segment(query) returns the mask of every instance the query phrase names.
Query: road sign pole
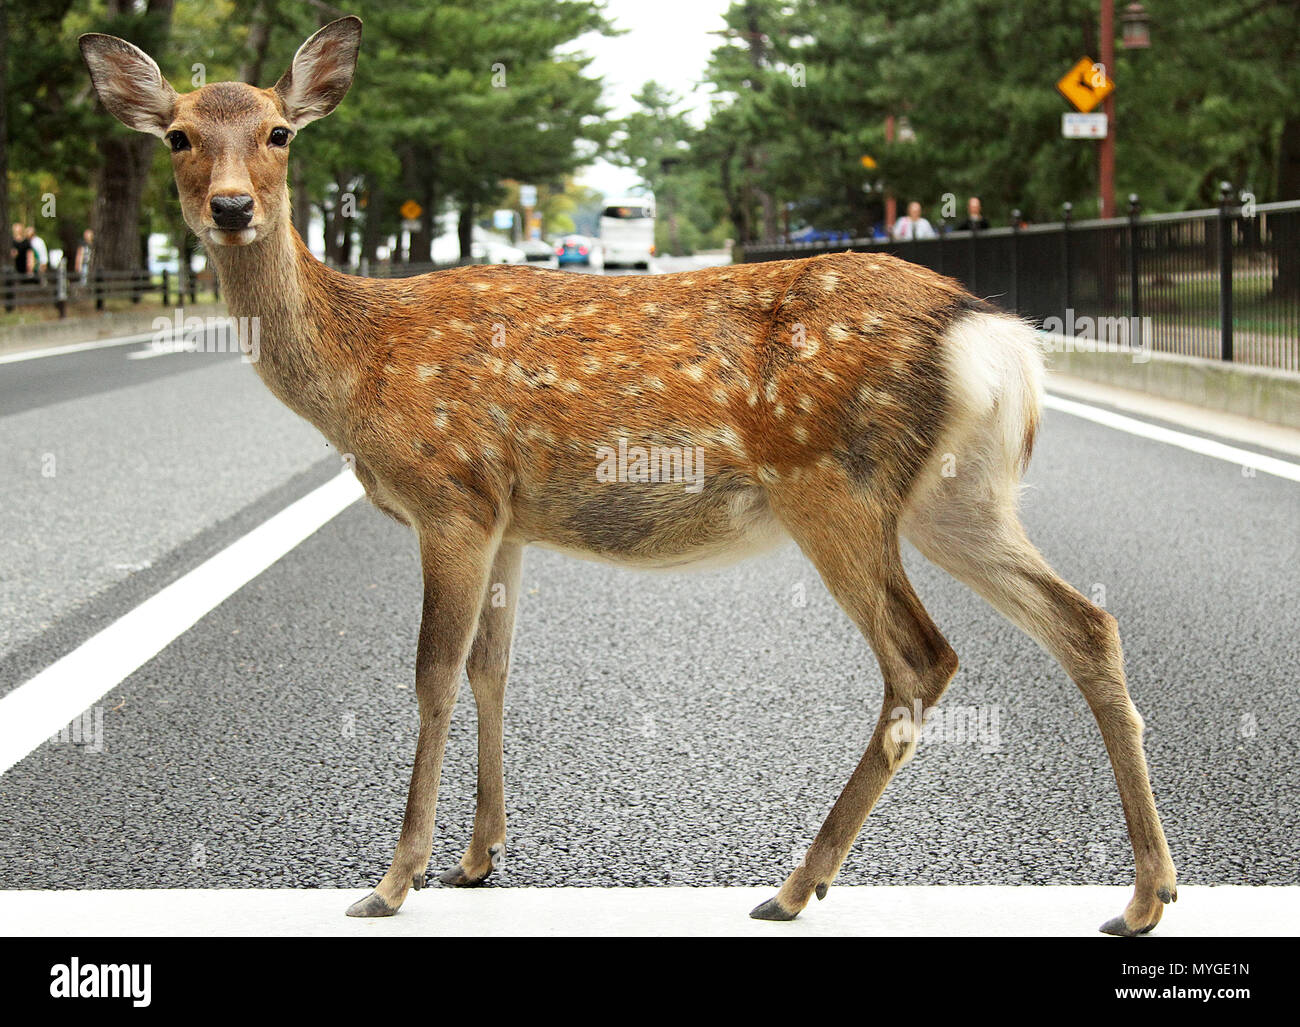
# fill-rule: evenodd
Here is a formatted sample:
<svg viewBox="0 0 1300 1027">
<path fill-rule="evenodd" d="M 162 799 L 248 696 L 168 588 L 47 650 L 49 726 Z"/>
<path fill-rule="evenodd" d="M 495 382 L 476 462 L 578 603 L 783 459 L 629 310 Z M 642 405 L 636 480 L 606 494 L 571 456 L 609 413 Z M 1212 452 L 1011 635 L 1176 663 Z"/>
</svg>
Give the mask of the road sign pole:
<svg viewBox="0 0 1300 1027">
<path fill-rule="evenodd" d="M 1113 91 L 1104 99 L 1104 111 L 1107 116 L 1108 131 L 1101 141 L 1099 150 L 1100 214 L 1103 219 L 1115 217 L 1115 133 L 1116 129 L 1115 100 Z M 1114 52 L 1114 0 L 1102 0 L 1100 23 L 1100 59 L 1107 77 L 1113 76 Z"/>
</svg>

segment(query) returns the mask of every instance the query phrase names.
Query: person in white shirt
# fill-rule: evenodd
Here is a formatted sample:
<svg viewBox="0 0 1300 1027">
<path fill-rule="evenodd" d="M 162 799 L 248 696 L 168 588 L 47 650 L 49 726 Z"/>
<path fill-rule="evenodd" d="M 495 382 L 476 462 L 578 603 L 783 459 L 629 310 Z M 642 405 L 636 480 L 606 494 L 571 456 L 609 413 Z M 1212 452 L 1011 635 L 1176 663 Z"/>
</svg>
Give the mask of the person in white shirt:
<svg viewBox="0 0 1300 1027">
<path fill-rule="evenodd" d="M 922 216 L 922 208 L 919 202 L 913 201 L 908 205 L 906 217 L 896 220 L 893 230 L 894 240 L 899 241 L 906 241 L 935 238 L 937 234 L 931 223 Z"/>
<path fill-rule="evenodd" d="M 31 247 L 33 255 L 33 270 L 38 279 L 48 270 L 48 251 L 45 243 L 36 233 L 36 229 L 32 226 L 27 226 L 26 235 Z"/>
</svg>

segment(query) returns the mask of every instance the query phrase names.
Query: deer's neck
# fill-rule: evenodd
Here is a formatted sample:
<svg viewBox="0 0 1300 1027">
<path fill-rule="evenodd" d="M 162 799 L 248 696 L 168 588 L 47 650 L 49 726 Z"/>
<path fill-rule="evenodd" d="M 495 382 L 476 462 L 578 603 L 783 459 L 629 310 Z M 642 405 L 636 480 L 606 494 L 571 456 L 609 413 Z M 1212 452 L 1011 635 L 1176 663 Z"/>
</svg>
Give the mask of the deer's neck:
<svg viewBox="0 0 1300 1027">
<path fill-rule="evenodd" d="M 373 312 L 378 300 L 364 282 L 329 269 L 313 257 L 287 220 L 265 238 L 243 247 L 214 246 L 209 249 L 231 317 L 249 319 L 247 332 L 256 332 L 255 370 L 277 397 L 337 443 L 346 430 L 345 414 L 349 395 L 368 358 L 373 336 Z"/>
</svg>

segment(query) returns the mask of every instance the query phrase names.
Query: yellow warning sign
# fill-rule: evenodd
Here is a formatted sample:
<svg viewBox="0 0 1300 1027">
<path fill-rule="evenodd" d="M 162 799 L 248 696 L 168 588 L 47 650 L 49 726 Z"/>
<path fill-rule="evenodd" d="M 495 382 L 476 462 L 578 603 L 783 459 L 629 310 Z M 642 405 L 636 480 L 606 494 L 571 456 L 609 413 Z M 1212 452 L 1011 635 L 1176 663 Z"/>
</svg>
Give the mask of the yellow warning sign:
<svg viewBox="0 0 1300 1027">
<path fill-rule="evenodd" d="M 1114 82 L 1108 78 L 1105 68 L 1088 57 L 1082 57 L 1057 84 L 1058 91 L 1081 113 L 1088 113 L 1106 98 L 1116 88 Z"/>
<path fill-rule="evenodd" d="M 423 212 L 421 205 L 412 199 L 407 199 L 400 208 L 400 212 L 403 218 L 410 220 L 415 220 L 419 218 Z"/>
</svg>

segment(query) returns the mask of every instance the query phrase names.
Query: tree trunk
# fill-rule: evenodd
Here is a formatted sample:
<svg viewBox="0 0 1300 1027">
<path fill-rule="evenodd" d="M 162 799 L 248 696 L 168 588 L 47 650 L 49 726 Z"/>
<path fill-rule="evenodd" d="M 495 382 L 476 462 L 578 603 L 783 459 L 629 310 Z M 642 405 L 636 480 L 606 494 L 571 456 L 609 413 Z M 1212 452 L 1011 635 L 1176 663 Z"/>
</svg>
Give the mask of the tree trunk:
<svg viewBox="0 0 1300 1027">
<path fill-rule="evenodd" d="M 253 12 L 248 34 L 246 59 L 241 67 L 240 76 L 241 80 L 252 85 L 258 85 L 262 78 L 270 42 L 271 12 L 269 8 L 273 7 L 273 0 L 263 0 L 256 5 Z"/>
<path fill-rule="evenodd" d="M 96 268 L 104 270 L 133 270 L 141 267 L 139 235 L 143 194 L 157 141 L 152 136 L 116 136 L 100 141 L 99 151 L 103 162 L 98 174 L 92 221 L 94 236 Z"/>
<path fill-rule="evenodd" d="M 9 240 L 11 236 L 8 194 L 8 138 L 7 115 L 8 47 L 8 13 L 6 0 L 0 0 L 0 232 L 5 240 Z M 12 267 L 7 242 L 3 253 L 5 269 Z"/>
<path fill-rule="evenodd" d="M 368 199 L 362 228 L 361 251 L 362 259 L 372 264 L 377 260 L 377 251 L 380 240 L 380 213 L 383 208 L 385 196 L 383 188 L 377 186 L 368 190 Z"/>
<path fill-rule="evenodd" d="M 475 207 L 475 200 L 466 197 L 461 203 L 458 221 L 458 236 L 460 248 L 460 257 L 462 261 L 468 261 L 472 259 L 473 234 Z"/>
<path fill-rule="evenodd" d="M 311 205 L 305 182 L 305 171 L 301 163 L 290 161 L 290 168 L 292 220 L 294 226 L 303 240 L 307 241 L 311 212 Z"/>
<path fill-rule="evenodd" d="M 101 164 L 97 176 L 92 223 L 94 234 L 96 267 L 105 270 L 134 270 L 142 267 L 139 234 L 143 194 L 158 141 L 152 137 L 138 134 L 126 135 L 124 129 L 114 124 L 99 142 Z M 173 0 L 149 0 L 146 11 L 133 27 L 129 39 L 159 57 L 170 30 Z M 135 11 L 133 0 L 109 0 L 108 13 L 109 18 L 119 18 Z"/>
</svg>

